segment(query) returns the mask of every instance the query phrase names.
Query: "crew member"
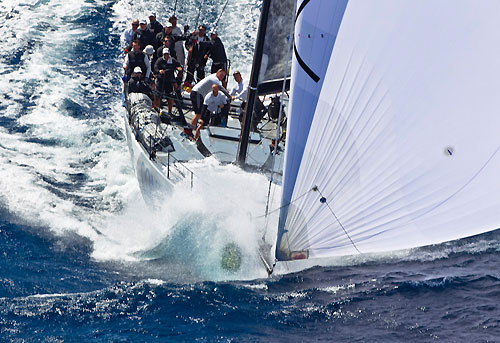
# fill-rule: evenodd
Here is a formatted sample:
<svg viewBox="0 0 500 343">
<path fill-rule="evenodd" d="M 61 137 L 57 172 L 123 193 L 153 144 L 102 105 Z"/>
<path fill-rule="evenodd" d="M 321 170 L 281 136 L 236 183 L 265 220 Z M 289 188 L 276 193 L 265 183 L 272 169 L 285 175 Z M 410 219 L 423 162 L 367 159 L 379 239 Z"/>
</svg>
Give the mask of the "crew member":
<svg viewBox="0 0 500 343">
<path fill-rule="evenodd" d="M 224 78 L 226 74 L 224 70 L 220 69 L 215 73 L 210 75 L 205 78 L 197 83 L 193 88 L 190 94 L 190 97 L 195 115 L 193 117 L 191 121 L 191 126 L 192 128 L 196 127 L 198 121 L 201 117 L 202 110 L 202 106 L 204 101 L 204 97 L 210 92 L 213 84 L 217 84 L 219 86 L 219 90 L 225 94 L 229 99 L 230 96 L 227 90 L 223 87 L 221 82 Z"/>
<path fill-rule="evenodd" d="M 212 30 L 210 33 L 210 40 L 207 44 L 205 54 L 212 59 L 211 73 L 215 73 L 219 69 L 227 70 L 227 58 L 224 46 L 222 42 L 218 36 L 216 31 Z"/>
<path fill-rule="evenodd" d="M 177 19 L 174 15 L 169 18 L 169 23 L 173 24 L 172 25 L 172 36 L 174 37 L 175 45 L 175 50 L 177 57 L 178 62 L 180 63 L 183 68 L 184 68 L 185 64 L 185 58 L 184 45 L 182 41 L 183 37 L 183 34 L 181 30 L 177 25 Z"/>
<path fill-rule="evenodd" d="M 224 118 L 224 113 L 222 113 L 224 108 L 227 103 L 227 97 L 221 93 L 219 93 L 219 85 L 215 83 L 210 87 L 212 91 L 207 94 L 204 99 L 202 119 L 199 122 L 199 124 L 196 130 L 194 138 L 198 139 L 200 131 L 205 124 L 215 125 L 219 125 L 219 123 L 227 123 L 227 117 Z"/>
<path fill-rule="evenodd" d="M 150 23 L 147 25 L 147 29 L 153 33 L 154 37 L 163 30 L 163 25 L 160 24 L 156 19 L 156 14 L 157 13 L 153 12 L 149 15 L 149 19 Z"/>
<path fill-rule="evenodd" d="M 172 39 L 172 36 L 168 35 L 166 35 L 162 44 L 164 44 L 162 46 L 158 48 L 156 58 L 161 58 L 163 55 L 163 49 L 168 48 L 170 52 L 170 57 L 171 57 L 176 60 L 177 60 L 177 57 L 174 48 L 174 43 Z"/>
<path fill-rule="evenodd" d="M 148 45 L 155 45 L 155 37 L 152 31 L 148 30 L 147 27 L 147 23 L 145 19 L 141 19 L 139 22 L 139 28 L 135 31 L 134 35 L 133 40 L 139 40 L 141 44 L 141 47 L 145 47 Z"/>
<path fill-rule="evenodd" d="M 138 29 L 139 25 L 139 20 L 137 19 L 133 19 L 131 24 L 131 28 L 128 29 L 123 32 L 121 39 L 121 43 L 123 48 L 128 49 L 131 45 L 135 31 Z"/>
<path fill-rule="evenodd" d="M 157 34 L 155 39 L 156 49 L 160 48 L 160 50 L 162 50 L 161 46 L 162 46 L 164 41 L 167 36 L 170 37 L 172 37 L 172 24 L 169 22 L 168 22 L 160 33 Z"/>
<path fill-rule="evenodd" d="M 240 109 L 240 113 L 239 118 L 241 122 L 245 109 L 248 91 L 248 84 L 243 81 L 241 74 L 237 69 L 233 73 L 234 81 L 235 79 L 236 84 L 231 90 L 230 94 L 231 98 L 231 102 L 237 99 L 241 101 Z"/>
<path fill-rule="evenodd" d="M 138 66 L 134 68 L 132 76 L 128 83 L 128 92 L 131 93 L 142 93 L 147 95 L 151 98 L 151 89 L 142 76 L 142 72 L 141 68 Z"/>
<path fill-rule="evenodd" d="M 196 71 L 196 76 L 197 80 L 205 79 L 205 73 L 204 69 L 206 64 L 206 57 L 204 53 L 206 46 L 207 41 L 206 32 L 206 27 L 203 25 L 199 25 L 197 33 L 195 30 L 192 34 L 191 39 L 186 42 L 186 47 L 188 48 L 187 69 L 187 74 L 185 83 L 189 88 L 194 80 L 194 74 Z"/>
<path fill-rule="evenodd" d="M 127 78 L 125 81 L 128 81 L 132 72 L 136 66 L 141 67 L 142 73 L 147 78 L 149 78 L 151 71 L 151 67 L 149 59 L 140 49 L 140 43 L 137 39 L 132 42 L 132 49 L 126 56 L 124 60 L 123 67 L 125 71 Z"/>
<path fill-rule="evenodd" d="M 154 104 L 155 108 L 160 108 L 162 98 L 164 94 L 168 94 L 172 93 L 174 89 L 177 90 L 178 86 L 175 80 L 174 72 L 182 70 L 180 63 L 171 58 L 169 48 L 163 48 L 163 57 L 158 59 L 155 65 L 154 69 L 156 80 L 156 89 L 157 91 L 155 95 Z M 173 100 L 171 96 L 168 99 L 168 109 L 169 115 L 172 111 Z"/>
<path fill-rule="evenodd" d="M 224 117 L 224 113 L 222 111 L 228 102 L 227 97 L 219 91 L 219 86 L 216 84 L 212 84 L 212 91 L 205 96 L 204 101 L 204 110 L 202 114 L 202 120 L 205 124 L 218 125 L 222 123 L 224 127 L 224 119 L 227 124 L 227 117 Z M 210 116 L 214 113 L 214 117 Z"/>
</svg>

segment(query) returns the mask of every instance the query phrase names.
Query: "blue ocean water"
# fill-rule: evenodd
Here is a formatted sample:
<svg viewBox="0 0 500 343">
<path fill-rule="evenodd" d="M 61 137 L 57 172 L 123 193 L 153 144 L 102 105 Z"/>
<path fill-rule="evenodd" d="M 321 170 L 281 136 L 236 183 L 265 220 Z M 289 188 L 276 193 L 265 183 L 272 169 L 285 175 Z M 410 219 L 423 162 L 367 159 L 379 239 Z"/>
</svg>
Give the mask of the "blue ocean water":
<svg viewBox="0 0 500 343">
<path fill-rule="evenodd" d="M 146 16 L 150 7 L 155 7 L 161 22 L 172 12 L 174 1 L 41 0 L 37 1 L 7 0 L 0 3 L 1 26 L 4 33 L 0 51 L 0 326 L 0 341 L 80 341 L 283 342 L 321 341 L 332 342 L 500 342 L 500 231 L 435 246 L 382 255 L 349 257 L 329 261 L 328 265 L 267 278 L 257 261 L 248 262 L 241 274 L 222 273 L 212 253 L 228 231 L 241 241 L 249 241 L 244 233 L 247 223 L 209 208 L 211 215 L 201 210 L 192 211 L 196 199 L 183 193 L 160 214 L 151 213 L 143 203 L 129 159 L 121 119 L 119 35 L 128 24 L 132 15 Z M 260 0 L 234 0 L 228 6 L 231 15 L 221 21 L 219 32 L 239 69 L 248 73 Z M 178 8 L 179 22 L 195 25 L 199 1 L 192 0 Z M 207 0 L 200 21 L 210 23 L 216 19 L 225 2 L 221 0 Z M 223 176 L 226 181 L 239 175 L 237 171 L 225 170 Z M 176 217 L 165 230 L 165 217 Z M 228 212 L 222 197 L 216 202 Z M 231 190 L 221 189 L 225 199 Z M 247 207 L 259 206 L 248 201 Z M 256 177 L 248 183 L 261 181 Z"/>
</svg>

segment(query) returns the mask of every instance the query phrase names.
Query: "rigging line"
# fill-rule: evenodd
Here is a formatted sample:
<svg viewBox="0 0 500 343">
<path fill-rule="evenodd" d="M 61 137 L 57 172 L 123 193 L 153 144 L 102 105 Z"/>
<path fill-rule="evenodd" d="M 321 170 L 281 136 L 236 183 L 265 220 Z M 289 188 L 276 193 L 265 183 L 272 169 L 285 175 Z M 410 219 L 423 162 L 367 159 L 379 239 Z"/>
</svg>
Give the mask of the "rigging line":
<svg viewBox="0 0 500 343">
<path fill-rule="evenodd" d="M 272 213 L 274 213 L 288 206 L 302 198 L 310 192 L 314 190 L 312 189 L 309 190 L 305 192 L 301 195 L 287 203 L 271 211 L 269 211 L 268 215 Z M 259 216 L 254 217 L 252 218 L 256 219 L 267 217 L 264 215 Z"/>
<path fill-rule="evenodd" d="M 229 1 L 230 0 L 226 0 L 226 2 L 219 16 L 214 25 L 214 31 L 217 28 L 219 20 L 221 19 L 222 15 L 224 12 Z"/>
<path fill-rule="evenodd" d="M 326 199 L 321 192 L 318 187 L 318 186 L 315 185 L 311 190 L 316 191 L 320 194 L 321 198 L 321 200 L 320 201 L 325 203 L 330 211 L 337 221 L 341 227 L 353 246 L 358 252 L 360 254 L 362 254 L 363 253 L 359 250 L 354 242 L 339 219 L 336 215 L 333 210 L 330 206 Z"/>
<path fill-rule="evenodd" d="M 270 200 L 271 187 L 274 175 L 276 155 L 278 150 L 279 140 L 281 137 L 281 122 L 283 118 L 283 103 L 286 86 L 286 79 L 288 72 L 288 66 L 289 60 L 287 59 L 285 64 L 281 96 L 280 106 L 274 141 L 274 148 L 272 153 L 271 172 L 271 176 L 269 182 L 268 193 L 267 197 L 265 215 L 267 219 L 268 213 Z M 290 30 L 288 38 L 287 56 L 290 55 L 291 49 L 291 45 L 293 40 L 293 36 L 295 24 L 290 25 Z M 266 223 L 264 233 L 264 237 L 267 230 L 268 220 L 266 220 Z M 296 5 L 294 5 L 294 10 L 295 12 Z"/>
<path fill-rule="evenodd" d="M 177 2 L 177 0 L 175 0 L 174 8 L 174 12 L 173 14 L 175 17 L 176 12 Z"/>
<path fill-rule="evenodd" d="M 196 22 L 195 30 L 197 30 L 199 22 L 200 15 L 201 13 L 201 9 L 203 4 L 203 0 L 200 0 L 200 3 L 197 17 Z"/>
</svg>

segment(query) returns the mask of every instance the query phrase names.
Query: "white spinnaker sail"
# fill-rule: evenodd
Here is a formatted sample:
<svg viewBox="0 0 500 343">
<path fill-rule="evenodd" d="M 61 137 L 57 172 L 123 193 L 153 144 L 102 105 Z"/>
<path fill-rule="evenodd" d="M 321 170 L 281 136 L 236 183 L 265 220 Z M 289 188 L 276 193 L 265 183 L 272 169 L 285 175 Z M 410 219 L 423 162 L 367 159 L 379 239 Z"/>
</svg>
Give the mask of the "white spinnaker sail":
<svg viewBox="0 0 500 343">
<path fill-rule="evenodd" d="M 500 0 L 411 1 L 391 0 L 350 0 L 346 9 L 322 89 L 296 181 L 283 235 L 278 243 L 281 253 L 279 259 L 288 259 L 293 251 L 304 251 L 301 257 L 323 257 L 411 248 L 460 238 L 500 228 L 500 17 Z M 316 185 L 319 191 L 310 191 Z"/>
<path fill-rule="evenodd" d="M 297 14 L 294 39 L 295 45 L 291 76 L 291 100 L 289 108 L 287 132 L 285 169 L 281 204 L 286 204 L 290 202 L 295 181 L 306 142 L 312 120 L 325 74 L 329 63 L 331 54 L 348 0 L 297 0 Z M 288 207 L 283 207 L 279 217 L 283 225 Z"/>
</svg>

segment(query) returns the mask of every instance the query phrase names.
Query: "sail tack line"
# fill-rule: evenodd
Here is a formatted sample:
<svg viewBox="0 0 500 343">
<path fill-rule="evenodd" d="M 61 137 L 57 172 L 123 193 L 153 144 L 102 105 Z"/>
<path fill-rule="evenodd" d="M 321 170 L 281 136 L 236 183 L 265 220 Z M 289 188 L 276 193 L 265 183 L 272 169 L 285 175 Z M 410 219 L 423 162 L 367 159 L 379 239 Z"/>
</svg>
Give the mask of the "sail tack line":
<svg viewBox="0 0 500 343">
<path fill-rule="evenodd" d="M 345 227 L 340 220 L 333 210 L 328 202 L 327 198 L 323 196 L 323 195 L 316 184 L 310 189 L 299 196 L 292 200 L 288 203 L 268 212 L 267 215 L 262 215 L 253 218 L 257 219 L 266 217 L 270 214 L 279 211 L 283 208 L 287 207 L 291 205 L 311 192 L 318 192 L 320 196 L 319 200 L 322 204 L 326 204 L 330 212 L 333 216 L 342 229 L 346 236 L 349 240 L 351 244 L 359 254 L 363 254 L 356 245 L 350 236 Z"/>
<path fill-rule="evenodd" d="M 320 191 L 318 186 L 313 186 L 313 187 L 288 203 L 273 210 L 267 213 L 269 214 L 256 217 L 254 217 L 255 219 L 267 217 L 270 214 L 281 210 L 281 209 L 289 206 L 300 199 L 304 197 L 311 192 L 318 192 L 321 197 L 319 198 L 319 202 L 327 205 L 328 209 L 342 229 L 354 248 L 358 253 L 363 254 L 358 248 L 347 231 L 344 225 L 340 220 L 331 207 L 327 200 Z"/>
<path fill-rule="evenodd" d="M 346 235 L 353 246 L 359 254 L 363 254 L 362 253 L 358 248 L 348 233 L 344 226 L 335 213 L 328 202 L 319 189 L 315 184 L 311 190 L 319 193 L 321 197 L 319 201 L 323 204 L 326 204 L 330 212 L 334 217 Z"/>
</svg>

